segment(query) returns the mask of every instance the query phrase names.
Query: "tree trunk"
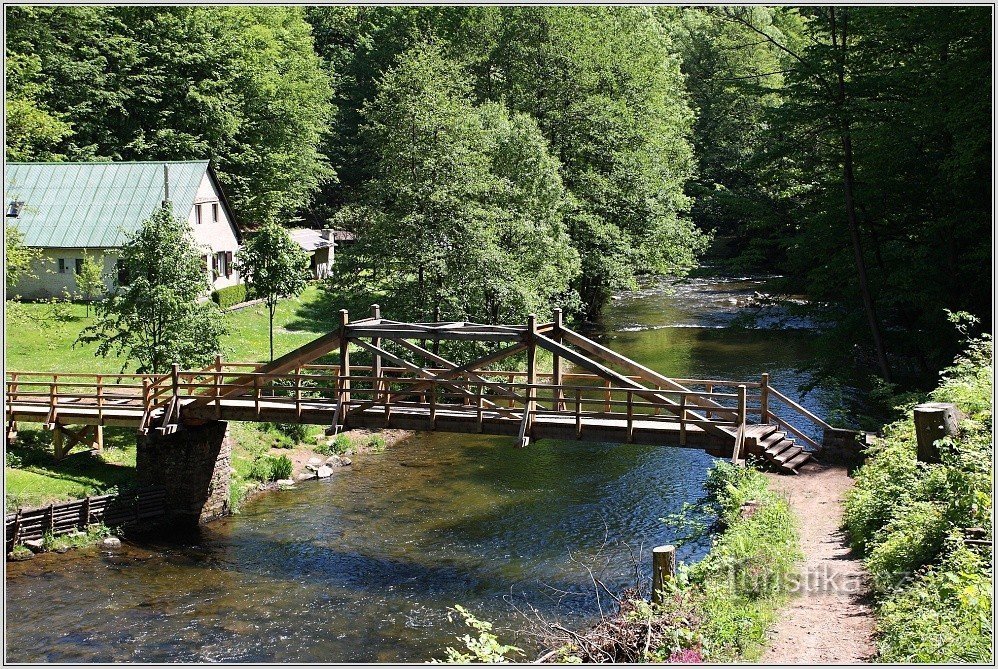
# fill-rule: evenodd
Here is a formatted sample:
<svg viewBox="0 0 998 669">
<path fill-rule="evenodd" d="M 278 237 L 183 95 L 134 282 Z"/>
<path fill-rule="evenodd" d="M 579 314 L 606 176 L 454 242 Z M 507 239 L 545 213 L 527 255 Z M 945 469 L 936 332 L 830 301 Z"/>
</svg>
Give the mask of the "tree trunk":
<svg viewBox="0 0 998 669">
<path fill-rule="evenodd" d="M 844 71 L 847 47 L 847 14 L 842 22 L 841 56 L 837 65 L 838 103 L 841 116 L 841 140 L 843 155 L 843 179 L 846 214 L 862 300 L 881 374 L 886 381 L 890 382 L 891 377 L 879 323 L 869 285 L 866 263 L 863 252 L 855 204 L 855 183 L 850 119 L 845 108 L 846 96 Z M 829 9 L 831 21 L 831 31 L 833 47 L 838 47 L 835 7 Z"/>
<path fill-rule="evenodd" d="M 270 362 L 273 362 L 274 358 L 273 329 L 273 323 L 276 304 L 272 305 L 268 305 L 269 311 L 269 333 L 270 355 Z"/>
</svg>

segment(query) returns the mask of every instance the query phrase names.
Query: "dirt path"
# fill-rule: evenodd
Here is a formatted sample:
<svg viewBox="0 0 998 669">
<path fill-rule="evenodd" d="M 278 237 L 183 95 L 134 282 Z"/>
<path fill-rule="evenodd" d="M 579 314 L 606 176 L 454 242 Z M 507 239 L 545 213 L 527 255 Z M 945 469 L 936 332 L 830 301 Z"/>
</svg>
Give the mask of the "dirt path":
<svg viewBox="0 0 998 669">
<path fill-rule="evenodd" d="M 760 661 L 771 664 L 792 663 L 854 663 L 870 661 L 876 650 L 873 643 L 874 619 L 867 598 L 867 579 L 861 561 L 851 556 L 846 539 L 840 529 L 844 494 L 854 484 L 844 468 L 811 464 L 803 466 L 798 476 L 769 475 L 772 487 L 788 496 L 800 520 L 801 542 L 805 560 L 801 568 L 801 590 L 780 613 L 778 621 L 769 632 L 770 644 Z"/>
</svg>

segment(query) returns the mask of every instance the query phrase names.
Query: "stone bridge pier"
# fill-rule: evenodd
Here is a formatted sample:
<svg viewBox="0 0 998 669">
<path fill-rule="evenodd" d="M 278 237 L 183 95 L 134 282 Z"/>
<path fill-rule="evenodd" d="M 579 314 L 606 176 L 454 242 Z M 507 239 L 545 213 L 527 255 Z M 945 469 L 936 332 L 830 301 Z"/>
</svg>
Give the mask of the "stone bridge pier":
<svg viewBox="0 0 998 669">
<path fill-rule="evenodd" d="M 138 439 L 136 474 L 139 486 L 159 486 L 166 489 L 165 510 L 167 523 L 176 528 L 194 527 L 229 513 L 229 488 L 231 477 L 231 445 L 226 421 L 211 421 L 199 426 L 186 426 L 181 424 L 174 433 L 160 435 L 153 430 Z"/>
</svg>

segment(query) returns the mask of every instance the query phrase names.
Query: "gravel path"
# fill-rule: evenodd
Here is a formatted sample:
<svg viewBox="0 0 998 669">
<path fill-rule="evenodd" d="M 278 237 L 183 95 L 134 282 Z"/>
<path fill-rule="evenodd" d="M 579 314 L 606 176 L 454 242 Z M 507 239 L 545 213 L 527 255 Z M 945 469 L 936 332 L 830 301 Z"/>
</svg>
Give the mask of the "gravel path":
<svg viewBox="0 0 998 669">
<path fill-rule="evenodd" d="M 770 474 L 771 487 L 787 495 L 800 520 L 801 542 L 805 560 L 801 566 L 801 590 L 779 614 L 778 621 L 769 632 L 770 644 L 760 661 L 766 664 L 807 663 L 857 663 L 871 661 L 876 649 L 873 642 L 874 618 L 868 600 L 868 582 L 861 561 L 852 556 L 846 539 L 840 528 L 843 511 L 842 504 L 845 492 L 854 484 L 844 468 L 807 463 L 796 476 Z"/>
</svg>

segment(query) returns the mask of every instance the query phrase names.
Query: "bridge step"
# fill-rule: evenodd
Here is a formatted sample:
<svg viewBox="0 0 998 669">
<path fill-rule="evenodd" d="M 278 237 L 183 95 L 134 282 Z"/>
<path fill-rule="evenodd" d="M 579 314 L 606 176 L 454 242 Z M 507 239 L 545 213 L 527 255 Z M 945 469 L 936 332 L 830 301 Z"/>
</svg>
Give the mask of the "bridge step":
<svg viewBox="0 0 998 669">
<path fill-rule="evenodd" d="M 784 455 L 786 451 L 797 446 L 795 440 L 783 438 L 778 442 L 769 447 L 764 450 L 764 454 L 770 459 L 774 460 L 780 456 Z"/>
<path fill-rule="evenodd" d="M 806 451 L 802 451 L 797 455 L 782 466 L 782 471 L 796 474 L 801 466 L 811 459 L 811 454 Z"/>
</svg>

